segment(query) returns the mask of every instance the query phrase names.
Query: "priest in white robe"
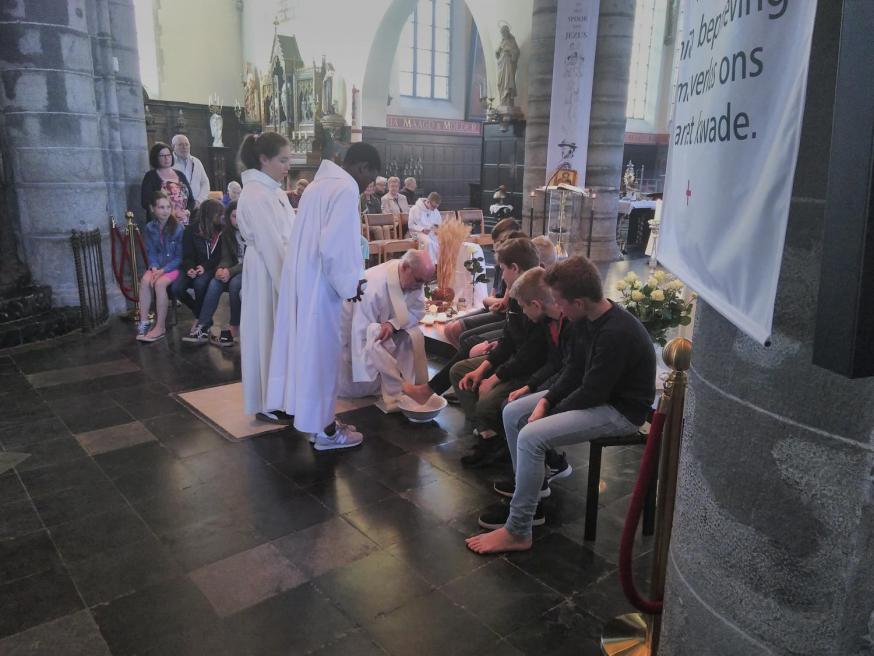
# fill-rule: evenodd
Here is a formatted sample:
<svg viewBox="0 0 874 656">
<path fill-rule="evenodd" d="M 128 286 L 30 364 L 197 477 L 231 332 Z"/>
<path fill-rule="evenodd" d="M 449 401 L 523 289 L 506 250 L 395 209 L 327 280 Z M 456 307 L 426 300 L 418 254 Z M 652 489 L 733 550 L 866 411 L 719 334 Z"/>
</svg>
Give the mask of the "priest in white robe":
<svg viewBox="0 0 874 656">
<path fill-rule="evenodd" d="M 437 262 L 439 245 L 437 231 L 442 221 L 439 209 L 441 198 L 437 192 L 432 192 L 425 198 L 420 199 L 410 209 L 408 217 L 408 226 L 410 237 L 417 240 L 419 249 L 427 251 L 431 257 L 432 261 Z"/>
<path fill-rule="evenodd" d="M 360 303 L 344 303 L 341 334 L 342 338 L 339 395 L 343 397 L 361 397 L 381 394 L 384 411 L 396 411 L 404 382 L 428 382 L 428 373 L 423 334 L 417 325 L 425 313 L 424 285 L 435 278 L 435 266 L 427 251 L 410 250 L 399 260 L 389 260 L 366 271 L 366 291 Z"/>
<path fill-rule="evenodd" d="M 379 156 L 374 147 L 361 141 L 349 147 L 342 168 L 327 159 L 323 161 L 300 201 L 296 220 L 283 267 L 273 340 L 267 400 L 294 416 L 294 425 L 299 431 L 314 434 L 312 441 L 317 450 L 346 448 L 361 444 L 362 436 L 346 426 L 336 424 L 334 416 L 340 358 L 340 320 L 343 300 L 361 297 L 363 268 L 360 245 L 359 195 L 375 178 L 381 167 Z"/>
</svg>

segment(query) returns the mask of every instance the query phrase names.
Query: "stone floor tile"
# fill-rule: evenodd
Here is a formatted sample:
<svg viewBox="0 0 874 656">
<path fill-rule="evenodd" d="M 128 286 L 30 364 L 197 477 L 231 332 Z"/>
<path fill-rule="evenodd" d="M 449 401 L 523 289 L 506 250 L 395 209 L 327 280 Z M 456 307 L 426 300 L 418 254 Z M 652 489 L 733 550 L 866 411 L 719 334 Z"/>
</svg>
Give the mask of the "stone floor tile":
<svg viewBox="0 0 874 656">
<path fill-rule="evenodd" d="M 429 592 L 432 588 L 414 569 L 388 554 L 383 552 L 378 552 L 316 578 L 311 582 L 335 604 L 356 621 L 365 625 L 376 618 L 397 608 L 414 598 Z"/>
<path fill-rule="evenodd" d="M 43 526 L 37 513 L 29 499 L 23 498 L 0 504 L 0 540 L 8 540 L 41 530 Z"/>
<path fill-rule="evenodd" d="M 130 423 L 133 419 L 129 413 L 119 406 L 114 405 L 105 408 L 94 410 L 87 407 L 77 406 L 68 410 L 60 410 L 56 413 L 73 434 L 85 433 L 101 429 Z"/>
<path fill-rule="evenodd" d="M 186 578 L 179 578 L 157 584 L 97 606 L 92 611 L 99 627 L 114 656 L 121 656 L 140 653 L 155 646 L 158 642 L 201 626 L 213 623 L 216 617 L 209 603 L 193 583 Z"/>
<path fill-rule="evenodd" d="M 28 456 L 20 463 L 15 466 L 18 471 L 27 471 L 49 466 L 70 462 L 84 458 L 88 455 L 76 441 L 66 436 L 58 439 L 45 440 L 28 446 L 22 451 Z"/>
<path fill-rule="evenodd" d="M 443 593 L 476 617 L 499 635 L 505 636 L 524 624 L 533 616 L 537 616 L 565 601 L 562 596 L 501 558 L 492 561 L 468 575 L 456 579 L 442 588 Z"/>
<path fill-rule="evenodd" d="M 264 544 L 188 573 L 190 578 L 210 602 L 219 616 L 224 617 L 231 615 L 284 591 L 298 586 L 307 580 L 307 576 L 296 567 L 272 544 Z"/>
<path fill-rule="evenodd" d="M 318 481 L 304 489 L 325 505 L 339 513 L 346 513 L 397 495 L 394 491 L 362 472 L 356 471 L 345 471 L 333 477 Z"/>
<path fill-rule="evenodd" d="M 553 656 L 601 656 L 600 641 L 604 623 L 571 602 L 566 602 L 523 626 L 509 635 L 507 641 L 527 656 L 539 656 L 546 654 Z"/>
<path fill-rule="evenodd" d="M 85 383 L 104 376 L 134 373 L 140 371 L 140 367 L 127 359 L 116 359 L 108 361 L 63 368 L 46 370 L 35 373 L 26 374 L 28 381 L 34 388 L 38 389 L 61 384 L 78 382 Z"/>
<path fill-rule="evenodd" d="M 63 490 L 35 498 L 33 502 L 45 526 L 50 527 L 85 518 L 90 515 L 116 510 L 123 510 L 126 506 L 126 500 L 109 480 L 97 483 Z"/>
<path fill-rule="evenodd" d="M 433 585 L 440 586 L 456 578 L 468 576 L 471 572 L 488 564 L 495 557 L 486 557 L 480 556 L 467 549 L 464 543 L 465 534 L 445 526 L 437 526 L 426 531 L 418 532 L 388 548 L 388 552 L 406 563 Z"/>
<path fill-rule="evenodd" d="M 155 436 L 139 421 L 127 423 L 82 433 L 76 434 L 76 440 L 88 454 L 93 456 L 121 449 L 156 440 Z"/>
<path fill-rule="evenodd" d="M 69 614 L 82 608 L 82 602 L 69 575 L 60 567 L 47 570 L 0 586 L 0 638 L 20 632 L 30 628 Z"/>
<path fill-rule="evenodd" d="M 444 521 L 448 521 L 486 507 L 495 502 L 497 497 L 494 493 L 472 486 L 457 478 L 448 476 L 442 476 L 436 480 L 420 487 L 416 487 L 401 493 L 401 496 L 412 502 L 417 506 L 432 513 Z"/>
<path fill-rule="evenodd" d="M 473 616 L 450 601 L 437 590 L 410 601 L 394 611 L 381 616 L 366 625 L 367 629 L 389 653 L 398 656 L 413 654 L 420 656 L 435 656 L 476 654 L 498 642 L 499 637 Z"/>
<path fill-rule="evenodd" d="M 427 511 L 420 509 L 405 499 L 395 497 L 379 502 L 344 515 L 350 522 L 376 543 L 384 547 L 391 546 L 419 532 L 433 528 L 441 523 L 439 518 Z"/>
<path fill-rule="evenodd" d="M 29 471 L 20 472 L 21 479 L 27 491 L 32 498 L 38 498 L 69 490 L 91 486 L 99 486 L 107 484 L 107 478 L 93 460 L 85 458 L 80 460 L 45 467 Z"/>
<path fill-rule="evenodd" d="M 56 546 L 64 559 L 69 561 L 82 559 L 136 542 L 142 541 L 153 535 L 137 514 L 128 507 L 118 509 L 96 514 L 74 521 L 51 527 L 49 531 Z"/>
<path fill-rule="evenodd" d="M 320 523 L 336 515 L 317 501 L 314 497 L 302 492 L 287 498 L 263 503 L 256 499 L 252 504 L 243 504 L 235 506 L 231 513 L 240 520 L 251 524 L 259 534 L 270 540 L 275 539 Z"/>
<path fill-rule="evenodd" d="M 0 654 L 7 656 L 89 656 L 110 656 L 110 652 L 91 615 L 86 609 L 37 626 L 17 634 L 0 640 Z"/>
<path fill-rule="evenodd" d="M 0 541 L 0 585 L 35 574 L 60 567 L 61 562 L 57 552 L 47 532 L 43 530 L 7 540 Z"/>
<path fill-rule="evenodd" d="M 311 579 L 338 567 L 347 565 L 368 555 L 379 549 L 377 545 L 339 516 L 278 539 L 273 543 L 279 551 Z"/>
<path fill-rule="evenodd" d="M 174 559 L 180 564 L 185 571 L 191 571 L 255 547 L 268 541 L 251 526 L 230 515 L 219 515 L 174 530 L 161 533 L 160 539 Z"/>
<path fill-rule="evenodd" d="M 399 456 L 381 461 L 376 464 L 366 467 L 362 471 L 395 492 L 401 493 L 411 489 L 419 488 L 439 481 L 450 482 L 449 475 L 414 454 L 404 454 Z"/>
</svg>

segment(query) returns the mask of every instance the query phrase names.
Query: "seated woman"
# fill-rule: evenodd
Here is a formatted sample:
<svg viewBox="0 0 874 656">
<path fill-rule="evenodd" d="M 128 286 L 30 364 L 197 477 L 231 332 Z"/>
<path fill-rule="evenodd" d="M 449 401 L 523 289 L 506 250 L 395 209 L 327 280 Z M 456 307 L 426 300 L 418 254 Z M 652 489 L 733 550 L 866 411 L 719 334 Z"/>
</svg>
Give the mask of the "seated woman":
<svg viewBox="0 0 874 656">
<path fill-rule="evenodd" d="M 143 342 L 154 342 L 164 337 L 166 332 L 165 325 L 169 300 L 168 295 L 168 288 L 179 276 L 179 268 L 181 261 L 183 228 L 178 223 L 173 215 L 169 198 L 166 192 L 157 189 L 153 194 L 148 210 L 155 219 L 147 223 L 143 231 L 147 257 L 148 270 L 144 274 L 140 283 L 140 294 L 139 303 L 140 317 L 138 328 L 137 340 Z M 153 296 L 156 312 L 155 325 L 150 328 L 149 315 L 152 304 Z"/>
<path fill-rule="evenodd" d="M 398 177 L 392 176 L 387 180 L 388 192 L 381 197 L 381 212 L 385 214 L 392 214 L 396 217 L 403 213 L 409 212 L 409 205 L 405 196 L 400 193 L 400 181 Z"/>
<path fill-rule="evenodd" d="M 225 209 L 220 243 L 221 255 L 219 263 L 205 293 L 198 319 L 200 330 L 208 335 L 209 342 L 220 347 L 232 347 L 239 336 L 243 259 L 246 246 L 239 233 L 237 225 L 237 201 L 232 201 Z M 214 314 L 218 306 L 221 296 L 225 292 L 229 293 L 230 317 L 227 328 L 222 330 L 218 336 L 210 333 Z M 199 339 L 190 339 L 198 343 L 204 343 Z"/>
<path fill-rule="evenodd" d="M 210 198 L 201 204 L 195 216 L 195 220 L 186 228 L 183 238 L 182 273 L 177 279 L 172 288 L 173 296 L 181 301 L 191 309 L 195 317 L 199 317 L 205 294 L 221 259 L 221 237 L 225 207 L 218 201 Z M 201 327 L 199 320 L 195 320 L 189 333 L 183 340 L 187 342 L 204 343 L 209 340 L 209 331 Z M 194 289 L 194 299 L 187 292 L 190 286 Z"/>
<path fill-rule="evenodd" d="M 362 214 L 381 214 L 381 205 L 380 198 L 375 192 L 375 187 L 374 183 L 369 183 L 365 190 L 360 196 L 359 201 L 359 212 Z"/>
<path fill-rule="evenodd" d="M 294 190 L 286 192 L 288 200 L 293 208 L 297 210 L 301 196 L 309 183 L 307 179 L 302 178 L 297 180 Z"/>
<path fill-rule="evenodd" d="M 442 222 L 442 218 L 438 210 L 441 200 L 440 195 L 436 192 L 431 192 L 427 198 L 419 199 L 410 210 L 408 224 L 410 237 L 417 240 L 419 249 L 428 251 L 432 261 L 436 262 L 438 258 L 438 245 L 437 230 Z"/>
<path fill-rule="evenodd" d="M 190 215 L 194 211 L 196 203 L 189 182 L 184 173 L 173 168 L 174 156 L 170 146 L 162 142 L 156 142 L 149 151 L 149 160 L 151 168 L 144 176 L 141 185 L 141 205 L 146 210 L 149 220 L 155 217 L 149 212 L 155 191 L 161 190 L 165 191 L 171 204 L 172 213 L 177 223 L 187 225 Z"/>
</svg>

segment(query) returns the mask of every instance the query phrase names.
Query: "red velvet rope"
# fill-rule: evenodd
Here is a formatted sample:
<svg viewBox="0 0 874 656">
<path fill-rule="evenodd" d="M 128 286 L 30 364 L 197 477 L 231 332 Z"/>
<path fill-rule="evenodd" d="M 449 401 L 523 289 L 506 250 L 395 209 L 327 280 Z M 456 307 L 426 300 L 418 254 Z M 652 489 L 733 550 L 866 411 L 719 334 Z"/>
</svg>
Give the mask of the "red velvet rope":
<svg viewBox="0 0 874 656">
<path fill-rule="evenodd" d="M 650 484 L 658 466 L 658 456 L 666 415 L 655 411 L 651 424 L 637 479 L 621 537 L 619 557 L 619 572 L 622 588 L 629 602 L 641 612 L 649 614 L 661 614 L 664 601 L 644 599 L 635 586 L 631 564 L 632 560 L 634 540 Z"/>
<path fill-rule="evenodd" d="M 118 228 L 110 230 L 111 238 L 111 258 L 112 270 L 117 283 L 120 290 L 127 300 L 135 302 L 139 299 L 134 298 L 132 286 L 125 285 L 124 280 L 125 267 L 130 265 L 129 246 L 129 236 L 127 232 Z M 137 230 L 136 235 L 137 245 L 144 262 L 147 261 L 146 253 L 141 234 Z M 120 262 L 117 253 L 120 249 Z"/>
</svg>

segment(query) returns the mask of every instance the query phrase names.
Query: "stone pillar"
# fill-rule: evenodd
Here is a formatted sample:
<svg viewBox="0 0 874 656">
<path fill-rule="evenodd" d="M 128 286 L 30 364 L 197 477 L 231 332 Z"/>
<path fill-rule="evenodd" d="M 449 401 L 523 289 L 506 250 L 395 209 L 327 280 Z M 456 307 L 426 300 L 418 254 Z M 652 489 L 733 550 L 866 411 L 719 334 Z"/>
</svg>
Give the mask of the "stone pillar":
<svg viewBox="0 0 874 656">
<path fill-rule="evenodd" d="M 4 81 L 0 99 L 0 122 L 12 172 L 16 217 L 25 258 L 37 283 L 52 286 L 54 305 L 79 305 L 69 238 L 70 230 L 98 227 L 108 235 L 110 213 L 120 217 L 128 205 L 126 189 L 138 184 L 146 168 L 139 161 L 126 170 L 125 148 L 134 149 L 146 144 L 141 95 L 138 110 L 119 100 L 134 86 L 139 89 L 138 65 L 135 47 L 132 0 L 38 0 L 4 4 L 0 11 L 0 75 Z M 118 312 L 124 306 L 111 275 L 107 270 L 110 309 Z M 131 51 L 116 50 L 116 32 L 130 40 Z M 110 262 L 108 236 L 104 243 L 104 262 Z"/>
<path fill-rule="evenodd" d="M 841 2 L 820 2 L 817 9 L 801 141 L 780 278 L 771 347 L 760 347 L 702 302 L 698 314 L 673 536 L 671 548 L 660 653 L 675 656 L 755 656 L 769 654 L 852 655 L 871 654 L 874 643 L 874 508 L 872 504 L 872 464 L 874 460 L 874 379 L 848 380 L 811 364 L 818 289 L 837 55 L 840 44 Z"/>
<path fill-rule="evenodd" d="M 597 195 L 594 201 L 594 222 L 592 231 L 591 258 L 596 261 L 614 261 L 620 256 L 616 238 L 619 186 L 622 169 L 629 74 L 633 35 L 635 0 L 600 0 L 600 7 L 595 59 L 585 184 Z M 573 241 L 570 250 L 574 253 L 585 253 L 588 234 L 585 229 L 579 233 L 580 238 Z"/>
<path fill-rule="evenodd" d="M 528 71 L 528 106 L 525 139 L 525 167 L 523 177 L 523 220 L 527 222 L 532 202 L 529 192 L 545 184 L 551 96 L 556 22 L 557 0 L 535 0 L 532 17 L 531 52 Z M 534 202 L 536 215 L 535 224 L 539 226 L 543 207 L 541 198 L 539 203 Z"/>
</svg>

